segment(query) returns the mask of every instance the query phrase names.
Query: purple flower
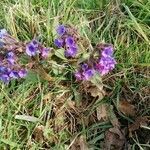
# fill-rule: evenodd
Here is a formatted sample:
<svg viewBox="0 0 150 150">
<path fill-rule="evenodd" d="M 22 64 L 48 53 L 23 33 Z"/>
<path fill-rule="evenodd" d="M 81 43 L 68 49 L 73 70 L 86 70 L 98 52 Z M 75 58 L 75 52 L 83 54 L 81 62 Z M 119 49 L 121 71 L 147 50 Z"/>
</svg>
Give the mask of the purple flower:
<svg viewBox="0 0 150 150">
<path fill-rule="evenodd" d="M 0 39 L 4 37 L 3 36 L 7 34 L 7 30 L 5 29 L 1 29 L 0 32 Z"/>
<path fill-rule="evenodd" d="M 65 56 L 68 57 L 75 57 L 75 56 L 77 52 L 77 48 L 75 47 L 70 47 L 66 50 L 65 51 Z"/>
<path fill-rule="evenodd" d="M 0 74 L 5 73 L 7 72 L 7 68 L 3 66 L 0 66 Z"/>
<path fill-rule="evenodd" d="M 37 40 L 34 39 L 30 42 L 36 47 L 38 47 L 39 44 Z"/>
<path fill-rule="evenodd" d="M 87 70 L 89 67 L 87 63 L 83 63 L 82 65 L 81 63 L 81 67 L 83 71 Z"/>
<path fill-rule="evenodd" d="M 12 65 L 14 65 L 15 61 L 15 54 L 12 52 L 8 52 L 6 56 L 8 62 Z"/>
<path fill-rule="evenodd" d="M 9 77 L 13 78 L 11 79 L 15 79 L 19 78 L 18 72 L 16 71 L 11 71 L 9 75 Z"/>
<path fill-rule="evenodd" d="M 37 53 L 37 47 L 34 47 L 36 46 L 31 43 L 29 43 L 26 47 L 26 51 L 27 55 L 31 56 L 35 56 Z"/>
<path fill-rule="evenodd" d="M 113 54 L 113 47 L 111 46 L 107 46 L 109 47 L 105 47 L 102 52 L 102 56 L 106 57 L 107 56 L 112 56 Z"/>
<path fill-rule="evenodd" d="M 21 69 L 18 73 L 18 74 L 20 78 L 24 78 L 27 74 L 27 70 L 25 69 Z"/>
<path fill-rule="evenodd" d="M 38 40 L 37 42 L 34 38 L 30 43 L 26 45 L 26 53 L 30 56 L 34 56 L 39 52 L 38 49 L 39 45 Z"/>
<path fill-rule="evenodd" d="M 96 65 L 96 70 L 102 74 L 100 75 L 104 75 L 108 73 L 115 68 L 116 61 L 115 60 L 113 57 L 102 57 L 98 63 Z"/>
<path fill-rule="evenodd" d="M 95 71 L 93 68 L 88 65 L 89 64 L 83 63 L 85 64 L 80 64 L 80 69 L 79 70 L 74 73 L 76 74 L 74 74 L 77 80 L 88 80 L 94 75 Z"/>
<path fill-rule="evenodd" d="M 76 73 L 74 74 L 77 80 L 82 80 L 82 76 L 81 72 L 77 71 L 78 72 L 74 72 Z"/>
<path fill-rule="evenodd" d="M 65 26 L 63 25 L 59 25 L 56 30 L 59 35 L 62 36 L 66 31 Z"/>
<path fill-rule="evenodd" d="M 74 38 L 70 36 L 65 39 L 66 46 L 70 46 L 69 47 L 74 45 L 75 41 L 74 43 Z"/>
<path fill-rule="evenodd" d="M 33 56 L 36 55 L 36 51 L 35 47 L 31 44 L 28 44 L 26 48 L 26 52 L 29 56 Z"/>
<path fill-rule="evenodd" d="M 85 80 L 89 80 L 94 74 L 95 71 L 92 69 L 90 68 L 85 71 L 84 70 L 82 74 L 83 76 L 84 81 Z"/>
<path fill-rule="evenodd" d="M 50 48 L 49 48 L 43 47 L 45 48 L 42 48 L 41 54 L 43 58 L 47 58 L 50 51 Z"/>
<path fill-rule="evenodd" d="M 7 84 L 8 82 L 9 84 L 10 78 L 7 74 L 3 74 L 1 75 L 0 76 L 0 80 Z"/>
<path fill-rule="evenodd" d="M 58 48 L 62 48 L 63 46 L 64 41 L 61 39 L 56 39 L 55 38 L 54 43 Z"/>
</svg>

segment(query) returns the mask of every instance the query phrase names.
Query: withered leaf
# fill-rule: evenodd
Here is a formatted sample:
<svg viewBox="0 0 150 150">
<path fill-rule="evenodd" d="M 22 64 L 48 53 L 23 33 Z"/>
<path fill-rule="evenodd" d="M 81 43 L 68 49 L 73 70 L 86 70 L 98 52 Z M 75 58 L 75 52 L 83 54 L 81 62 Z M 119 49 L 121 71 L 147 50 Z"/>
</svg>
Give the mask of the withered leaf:
<svg viewBox="0 0 150 150">
<path fill-rule="evenodd" d="M 113 150 L 111 149 L 118 150 L 122 150 L 124 146 L 125 142 L 126 141 L 125 136 L 118 127 L 113 127 L 115 128 L 110 128 L 107 132 L 106 130 L 105 137 L 104 146 L 104 150 Z"/>
<path fill-rule="evenodd" d="M 105 91 L 103 89 L 103 84 L 97 79 L 98 77 L 96 79 L 96 77 L 91 81 L 86 81 L 82 82 L 84 91 L 87 93 L 89 93 L 92 97 L 96 98 L 97 96 L 100 100 L 101 98 L 102 100 L 105 95 Z"/>
<path fill-rule="evenodd" d="M 116 116 L 114 112 L 113 107 L 112 105 L 109 105 L 109 110 L 108 108 L 109 112 L 108 110 L 108 116 L 110 121 L 114 127 L 117 127 L 115 126 L 120 127 L 120 122 L 119 122 L 117 117 Z"/>
<path fill-rule="evenodd" d="M 121 112 L 125 115 L 130 116 L 135 116 L 136 113 L 135 108 L 134 106 L 127 101 L 125 100 L 121 100 L 123 101 L 119 101 L 119 106 L 118 107 Z"/>
<path fill-rule="evenodd" d="M 76 138 L 76 139 L 72 145 L 71 144 L 70 150 L 89 150 L 89 148 L 85 138 L 82 134 L 80 137 Z"/>
<path fill-rule="evenodd" d="M 113 107 L 112 105 L 109 105 L 109 110 L 108 108 L 109 116 L 108 115 L 109 119 L 113 126 L 113 128 L 108 129 L 105 133 L 105 139 L 104 146 L 104 150 L 122 150 L 124 147 L 126 141 L 125 134 L 121 129 L 120 124 L 120 123 L 114 112 Z"/>
<path fill-rule="evenodd" d="M 108 111 L 107 113 L 108 109 L 108 105 L 106 104 L 102 104 L 96 108 L 97 118 L 99 120 L 104 120 L 104 121 L 108 120 Z"/>
<path fill-rule="evenodd" d="M 103 99 L 103 98 L 105 94 L 105 92 L 97 87 L 95 86 L 96 87 L 93 86 L 89 88 L 88 91 L 91 95 L 93 97 L 98 97 L 99 99 Z"/>
<path fill-rule="evenodd" d="M 148 116 L 142 116 L 144 117 L 140 116 L 136 118 L 133 124 L 129 125 L 129 134 L 132 135 L 132 132 L 139 129 L 142 125 L 146 125 L 145 126 L 147 125 L 149 121 Z"/>
</svg>

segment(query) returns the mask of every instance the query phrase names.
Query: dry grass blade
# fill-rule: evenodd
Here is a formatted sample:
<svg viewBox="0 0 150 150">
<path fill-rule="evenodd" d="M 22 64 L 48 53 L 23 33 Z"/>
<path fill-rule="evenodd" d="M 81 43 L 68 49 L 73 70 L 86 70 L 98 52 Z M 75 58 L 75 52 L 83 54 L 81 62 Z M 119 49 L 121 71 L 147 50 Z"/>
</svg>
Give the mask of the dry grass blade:
<svg viewBox="0 0 150 150">
<path fill-rule="evenodd" d="M 15 119 L 27 121 L 32 122 L 38 122 L 40 120 L 37 118 L 32 116 L 24 115 L 17 115 L 16 114 Z"/>
</svg>

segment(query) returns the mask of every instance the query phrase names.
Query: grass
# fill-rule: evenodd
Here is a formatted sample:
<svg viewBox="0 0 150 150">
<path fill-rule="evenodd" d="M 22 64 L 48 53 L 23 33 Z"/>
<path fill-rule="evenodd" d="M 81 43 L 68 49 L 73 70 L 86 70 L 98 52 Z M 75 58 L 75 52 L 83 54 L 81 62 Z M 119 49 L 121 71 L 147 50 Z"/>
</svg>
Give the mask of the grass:
<svg viewBox="0 0 150 150">
<path fill-rule="evenodd" d="M 81 35 L 85 37 L 87 43 L 96 43 L 102 41 L 114 43 L 116 49 L 115 54 L 118 63 L 116 69 L 104 82 L 112 93 L 110 97 L 105 96 L 104 101 L 112 105 L 116 104 L 120 100 L 125 98 L 130 100 L 134 103 L 138 110 L 138 115 L 150 115 L 149 94 L 148 90 L 150 82 L 149 83 L 150 60 L 150 29 L 149 25 L 150 21 L 150 1 L 148 0 L 143 1 L 137 0 L 112 1 L 104 0 L 102 1 L 96 0 L 32 0 L 1 0 L 0 17 L 0 26 L 8 29 L 12 35 L 21 40 L 27 41 L 36 36 L 44 43 L 48 46 L 53 46 L 53 39 L 55 38 L 56 34 L 55 28 L 58 23 L 71 24 L 77 27 L 81 34 Z M 56 105 L 57 110 L 57 102 L 64 103 L 61 108 L 67 109 L 67 105 L 63 100 L 63 95 L 69 92 L 69 96 L 64 101 L 68 101 L 76 90 L 73 81 L 71 81 L 71 89 L 62 89 L 55 84 L 53 85 L 43 80 L 35 74 L 31 73 L 26 79 L 21 81 L 18 83 L 14 81 L 8 86 L 1 84 L 0 87 L 0 133 L 0 149 L 33 149 L 31 150 L 44 149 L 43 146 L 47 147 L 51 146 L 55 150 L 67 149 L 71 139 L 71 141 L 79 135 L 86 135 L 87 143 L 94 149 L 100 149 L 104 138 L 104 132 L 111 127 L 111 124 L 107 122 L 100 123 L 96 122 L 87 127 L 84 121 L 84 117 L 87 115 L 81 117 L 79 121 L 81 122 L 78 128 L 72 126 L 73 133 L 65 129 L 65 124 L 62 113 L 55 118 L 53 118 L 53 105 Z M 130 144 L 132 149 L 148 149 L 150 145 L 141 139 L 140 136 L 134 136 Z M 39 127 L 40 125 L 44 125 L 44 134 L 47 140 L 42 143 L 38 140 L 34 140 L 33 134 L 36 127 Z M 37 122 L 14 119 L 17 114 L 33 116 L 41 120 Z M 71 117 L 72 124 L 74 124 L 76 115 Z M 58 129 L 54 129 L 54 124 L 57 124 Z M 148 125 L 145 130 L 150 133 Z M 93 109 L 98 105 L 94 104 Z M 65 75 L 60 78 L 66 78 Z M 78 93 L 76 93 L 78 102 Z M 120 117 L 124 120 L 123 116 L 118 116 Z M 58 130 L 60 132 L 55 132 L 54 130 Z M 92 48 L 91 44 L 88 48 Z M 62 98 L 62 102 L 58 100 Z M 89 109 L 88 113 L 92 113 Z M 60 79 L 58 77 L 58 84 Z"/>
</svg>

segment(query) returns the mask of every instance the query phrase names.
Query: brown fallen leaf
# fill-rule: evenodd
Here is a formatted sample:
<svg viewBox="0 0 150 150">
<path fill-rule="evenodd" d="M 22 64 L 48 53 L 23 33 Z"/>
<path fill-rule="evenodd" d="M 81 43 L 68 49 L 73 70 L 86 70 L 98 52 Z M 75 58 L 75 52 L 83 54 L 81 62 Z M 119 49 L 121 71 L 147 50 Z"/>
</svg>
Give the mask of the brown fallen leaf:
<svg viewBox="0 0 150 150">
<path fill-rule="evenodd" d="M 118 127 L 113 127 L 115 128 L 110 128 L 109 130 L 105 132 L 104 148 L 104 150 L 122 150 L 124 148 L 125 142 L 126 141 L 125 136 Z"/>
<path fill-rule="evenodd" d="M 100 121 L 101 120 L 105 121 L 108 120 L 108 111 L 107 113 L 108 109 L 108 105 L 106 104 L 102 104 L 96 108 L 97 119 Z"/>
<path fill-rule="evenodd" d="M 121 112 L 125 115 L 130 116 L 135 116 L 136 113 L 135 108 L 134 106 L 127 101 L 125 100 L 121 100 L 123 101 L 119 101 L 119 106 L 118 107 Z"/>
<path fill-rule="evenodd" d="M 141 116 L 139 117 L 137 117 L 134 122 L 133 124 L 129 125 L 129 136 L 131 137 L 132 136 L 132 132 L 134 132 L 134 131 L 139 129 L 142 125 L 147 126 L 149 121 L 150 121 L 148 118 L 148 116 L 142 116 L 144 117 Z"/>
<path fill-rule="evenodd" d="M 97 96 L 100 100 L 101 99 L 105 96 L 105 91 L 103 89 L 103 85 L 100 81 L 95 79 L 95 80 L 90 81 L 86 81 L 82 82 L 82 86 L 80 91 L 82 91 L 83 88 L 85 90 L 83 91 L 87 94 L 88 92 L 92 97 L 96 98 Z"/>
<path fill-rule="evenodd" d="M 103 98 L 105 95 L 105 93 L 103 89 L 99 89 L 99 88 L 95 86 L 92 86 L 88 88 L 87 92 L 91 94 L 92 97 L 98 97 L 99 99 L 103 99 Z"/>
<path fill-rule="evenodd" d="M 119 122 L 117 117 L 116 116 L 114 112 L 113 107 L 112 105 L 109 105 L 108 113 L 108 117 L 113 126 L 114 127 L 109 129 L 105 132 L 104 145 L 104 150 L 122 150 L 124 148 L 126 140 L 125 135 L 120 126 L 120 122 Z"/>
<path fill-rule="evenodd" d="M 81 136 L 77 137 L 73 143 L 72 144 L 70 148 L 70 150 L 89 150 L 89 148 L 85 138 L 82 134 Z"/>
</svg>

